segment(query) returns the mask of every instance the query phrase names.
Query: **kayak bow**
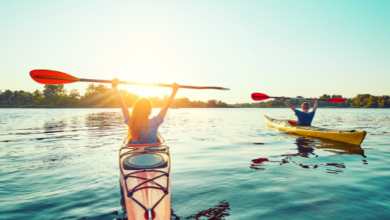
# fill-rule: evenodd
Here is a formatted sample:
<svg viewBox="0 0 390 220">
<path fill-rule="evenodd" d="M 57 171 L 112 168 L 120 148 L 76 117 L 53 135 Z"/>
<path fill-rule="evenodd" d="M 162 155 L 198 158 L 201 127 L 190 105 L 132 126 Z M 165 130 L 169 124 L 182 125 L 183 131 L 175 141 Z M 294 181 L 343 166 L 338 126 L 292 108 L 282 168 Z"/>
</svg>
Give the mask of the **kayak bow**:
<svg viewBox="0 0 390 220">
<path fill-rule="evenodd" d="M 169 150 L 160 134 L 157 135 L 158 142 L 154 144 L 129 144 L 131 137 L 127 136 L 123 142 L 119 152 L 119 162 L 121 181 L 127 213 L 128 220 L 138 220 L 142 219 L 153 220 L 163 220 L 171 218 L 170 195 L 170 159 Z"/>
<path fill-rule="evenodd" d="M 348 130 L 341 130 L 321 128 L 312 126 L 296 126 L 297 121 L 293 120 L 279 120 L 271 118 L 267 116 L 264 116 L 266 121 L 269 126 L 279 129 L 279 130 L 301 135 L 321 138 L 343 142 L 352 144 L 356 145 L 360 145 L 363 141 L 366 135 L 366 131 Z"/>
</svg>

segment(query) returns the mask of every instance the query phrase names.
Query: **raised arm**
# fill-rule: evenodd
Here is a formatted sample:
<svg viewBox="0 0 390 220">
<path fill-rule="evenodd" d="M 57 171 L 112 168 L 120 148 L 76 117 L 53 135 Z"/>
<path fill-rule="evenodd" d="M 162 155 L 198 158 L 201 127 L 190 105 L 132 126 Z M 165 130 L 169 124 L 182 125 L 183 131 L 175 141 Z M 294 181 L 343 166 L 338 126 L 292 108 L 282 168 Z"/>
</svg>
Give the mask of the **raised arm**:
<svg viewBox="0 0 390 220">
<path fill-rule="evenodd" d="M 314 103 L 315 103 L 312 111 L 315 112 L 316 112 L 316 110 L 318 106 L 318 99 L 316 98 L 314 98 Z"/>
<path fill-rule="evenodd" d="M 171 104 L 179 88 L 179 85 L 175 83 L 174 82 L 172 89 L 173 89 L 172 92 L 171 96 L 169 97 L 164 106 L 161 110 L 159 114 L 161 114 L 165 119 L 165 116 L 167 112 L 167 111 Z"/>
<path fill-rule="evenodd" d="M 285 100 L 284 96 L 281 97 L 281 98 L 285 104 L 289 107 L 295 112 L 295 110 L 296 110 L 294 106 L 293 106 Z"/>
<path fill-rule="evenodd" d="M 130 115 L 128 108 L 125 103 L 122 97 L 117 88 L 117 86 L 119 81 L 118 79 L 114 79 L 112 82 L 112 88 L 114 92 L 113 92 L 115 95 L 121 107 L 123 114 L 123 115 L 125 118 Z"/>
</svg>

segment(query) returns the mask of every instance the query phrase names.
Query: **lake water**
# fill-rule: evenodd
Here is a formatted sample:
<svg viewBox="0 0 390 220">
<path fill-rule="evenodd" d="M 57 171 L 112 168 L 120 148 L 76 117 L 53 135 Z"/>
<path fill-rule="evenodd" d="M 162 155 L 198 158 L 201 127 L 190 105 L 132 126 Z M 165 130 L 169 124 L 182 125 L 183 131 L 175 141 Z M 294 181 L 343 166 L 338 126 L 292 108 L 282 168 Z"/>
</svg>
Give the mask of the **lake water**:
<svg viewBox="0 0 390 220">
<path fill-rule="evenodd" d="M 159 130 L 170 148 L 172 161 L 171 182 L 172 219 L 368 219 L 390 219 L 390 109 L 318 109 L 312 125 L 328 128 L 366 130 L 368 134 L 361 147 L 317 139 L 304 138 L 277 131 L 266 127 L 263 115 L 283 119 L 295 119 L 292 110 L 285 109 L 171 109 Z M 123 216 L 119 186 L 118 151 L 122 139 L 127 129 L 119 109 L 0 109 L 0 219 L 113 219 Z M 261 163 L 251 162 L 259 158 L 269 159 Z M 152 114 L 157 114 L 160 109 L 154 109 Z"/>
</svg>

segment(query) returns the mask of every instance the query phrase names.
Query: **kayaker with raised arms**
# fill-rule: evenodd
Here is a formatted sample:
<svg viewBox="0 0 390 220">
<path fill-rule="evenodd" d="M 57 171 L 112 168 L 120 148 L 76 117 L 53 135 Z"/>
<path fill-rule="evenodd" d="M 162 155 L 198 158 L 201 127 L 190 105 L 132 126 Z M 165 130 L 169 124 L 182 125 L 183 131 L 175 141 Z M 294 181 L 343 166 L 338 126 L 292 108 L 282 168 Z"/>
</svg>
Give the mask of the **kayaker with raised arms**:
<svg viewBox="0 0 390 220">
<path fill-rule="evenodd" d="M 285 100 L 284 96 L 281 97 L 281 98 L 285 104 L 289 107 L 294 111 L 296 116 L 298 117 L 297 126 L 311 126 L 311 123 L 315 115 L 316 110 L 318 106 L 318 102 L 317 98 L 314 98 L 314 103 L 315 103 L 312 111 L 310 112 L 309 113 L 310 108 L 310 104 L 307 102 L 302 103 L 301 108 L 302 106 L 302 111 L 296 110 L 294 106 L 293 106 Z"/>
<path fill-rule="evenodd" d="M 172 102 L 179 88 L 178 84 L 174 83 L 172 88 L 173 90 L 171 95 L 166 102 L 164 106 L 160 111 L 158 115 L 150 119 L 149 118 L 152 111 L 153 106 L 150 99 L 144 98 L 139 98 L 135 103 L 132 109 L 131 115 L 122 97 L 118 91 L 117 86 L 119 83 L 119 79 L 114 79 L 112 82 L 112 87 L 119 103 L 121 107 L 123 114 L 125 118 L 125 122 L 129 127 L 129 132 L 131 135 L 131 144 L 151 144 L 157 142 L 157 131 L 159 127 L 163 122 L 168 109 Z"/>
</svg>

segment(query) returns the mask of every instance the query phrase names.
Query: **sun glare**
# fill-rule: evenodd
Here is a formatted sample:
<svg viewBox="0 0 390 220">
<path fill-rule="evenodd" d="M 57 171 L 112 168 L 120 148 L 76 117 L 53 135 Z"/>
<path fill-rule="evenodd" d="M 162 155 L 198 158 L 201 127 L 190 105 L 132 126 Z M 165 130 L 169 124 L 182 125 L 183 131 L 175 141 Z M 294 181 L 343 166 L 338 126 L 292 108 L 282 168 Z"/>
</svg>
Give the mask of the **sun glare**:
<svg viewBox="0 0 390 220">
<path fill-rule="evenodd" d="M 127 86 L 122 86 L 123 89 L 125 89 L 131 93 L 135 94 L 141 97 L 158 97 L 163 98 L 164 95 L 168 95 L 171 93 L 171 89 L 169 88 L 163 88 L 148 86 L 133 86 L 129 85 Z"/>
</svg>

